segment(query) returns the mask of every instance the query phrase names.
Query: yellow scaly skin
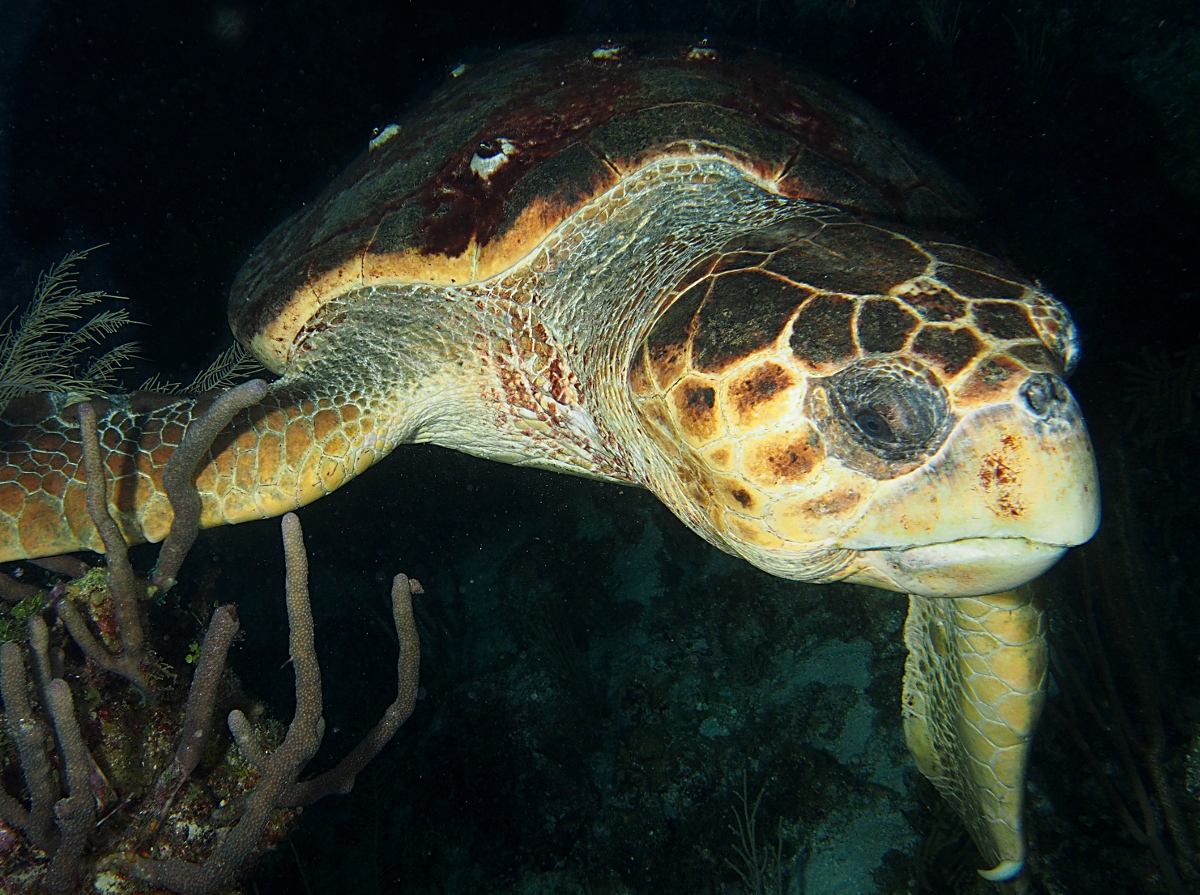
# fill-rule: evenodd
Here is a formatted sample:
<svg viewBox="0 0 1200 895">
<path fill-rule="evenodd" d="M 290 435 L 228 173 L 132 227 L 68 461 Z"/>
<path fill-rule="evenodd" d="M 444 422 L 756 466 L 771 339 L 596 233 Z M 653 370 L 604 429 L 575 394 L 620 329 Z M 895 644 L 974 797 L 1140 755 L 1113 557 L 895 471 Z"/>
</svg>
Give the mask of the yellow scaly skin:
<svg viewBox="0 0 1200 895">
<path fill-rule="evenodd" d="M 209 527 L 277 516 L 327 494 L 373 463 L 382 454 L 369 446 L 377 425 L 356 402 L 358 394 L 322 394 L 285 387 L 275 389 L 263 402 L 237 416 L 227 433 L 216 441 L 196 480 L 202 501 L 201 527 Z M 85 549 L 104 551 L 86 508 L 85 482 L 76 407 L 64 396 L 40 395 L 14 400 L 5 414 L 6 427 L 0 449 L 0 561 L 54 555 Z M 211 399 L 177 400 L 165 405 L 163 396 L 133 395 L 95 400 L 100 440 L 111 479 L 110 500 L 113 515 L 129 543 L 158 542 L 166 536 L 173 516 L 161 482 L 164 468 L 191 423 L 207 409 Z"/>
<path fill-rule="evenodd" d="M 1046 612 L 1028 588 L 989 596 L 949 600 L 911 596 L 904 637 L 909 650 L 901 705 L 907 742 L 920 770 L 963 817 L 991 869 L 979 871 L 986 880 L 1006 880 L 1016 875 L 1024 865 L 1026 848 L 1023 827 L 1024 780 L 1030 745 L 1044 702 L 1048 660 Z"/>
</svg>

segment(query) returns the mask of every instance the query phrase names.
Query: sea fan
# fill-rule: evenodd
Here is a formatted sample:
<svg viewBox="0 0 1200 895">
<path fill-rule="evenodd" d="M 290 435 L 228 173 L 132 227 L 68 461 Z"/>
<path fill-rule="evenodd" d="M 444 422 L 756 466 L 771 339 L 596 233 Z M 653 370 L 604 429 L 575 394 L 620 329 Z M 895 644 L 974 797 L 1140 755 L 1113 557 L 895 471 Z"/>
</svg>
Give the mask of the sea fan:
<svg viewBox="0 0 1200 895">
<path fill-rule="evenodd" d="M 1154 447 L 1160 458 L 1163 446 L 1169 438 L 1189 432 L 1200 417 L 1200 344 L 1186 351 L 1172 353 L 1162 352 L 1154 354 L 1143 348 L 1141 364 L 1123 363 L 1127 376 L 1124 396 L 1129 408 L 1127 423 L 1141 441 Z"/>
<path fill-rule="evenodd" d="M 139 388 L 143 390 L 182 396 L 197 395 L 219 390 L 224 390 L 245 380 L 248 376 L 261 374 L 264 368 L 241 344 L 236 342 L 224 350 L 187 385 L 164 380 L 157 374 L 144 382 Z"/>
<path fill-rule="evenodd" d="M 67 393 L 85 398 L 118 388 L 116 375 L 136 353 L 136 343 L 128 342 L 97 353 L 108 339 L 132 321 L 126 309 L 101 310 L 88 316 L 90 309 L 104 302 L 125 299 L 103 291 L 82 292 L 78 286 L 77 265 L 91 250 L 68 254 L 49 270 L 40 274 L 31 303 L 14 323 L 15 311 L 0 323 L 0 408 L 18 395 L 36 392 Z"/>
</svg>

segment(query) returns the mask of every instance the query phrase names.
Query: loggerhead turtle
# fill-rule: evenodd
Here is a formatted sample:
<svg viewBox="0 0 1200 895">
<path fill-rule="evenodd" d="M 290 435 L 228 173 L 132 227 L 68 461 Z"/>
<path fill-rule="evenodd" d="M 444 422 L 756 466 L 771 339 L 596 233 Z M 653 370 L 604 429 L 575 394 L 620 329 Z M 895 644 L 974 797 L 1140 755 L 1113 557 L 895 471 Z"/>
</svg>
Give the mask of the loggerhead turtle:
<svg viewBox="0 0 1200 895">
<path fill-rule="evenodd" d="M 1046 653 L 1043 610 L 1017 589 L 1094 533 L 1099 505 L 1095 464 L 1080 411 L 1063 381 L 1077 359 L 1077 334 L 1064 306 L 1004 261 L 943 233 L 970 230 L 974 208 L 959 186 L 874 111 L 840 88 L 761 53 L 681 42 L 633 40 L 623 44 L 568 41 L 521 50 L 477 70 L 457 68 L 444 89 L 385 131 L 322 196 L 276 229 L 252 255 L 231 289 L 230 321 L 237 338 L 280 377 L 262 402 L 237 418 L 196 475 L 205 527 L 277 515 L 323 496 L 406 442 L 432 442 L 491 459 L 645 486 L 706 540 L 775 575 L 809 582 L 851 581 L 910 594 L 903 706 L 907 740 L 919 766 L 961 813 L 997 880 L 1018 874 L 1026 855 L 1021 823 L 1025 761 L 1043 696 Z M 77 420 L 67 395 L 37 395 L 13 400 L 5 413 L 0 480 L 0 561 L 102 547 L 85 508 Z M 161 484 L 163 466 L 207 401 L 133 395 L 97 402 L 115 515 L 130 541 L 163 539 L 172 517 Z"/>
</svg>

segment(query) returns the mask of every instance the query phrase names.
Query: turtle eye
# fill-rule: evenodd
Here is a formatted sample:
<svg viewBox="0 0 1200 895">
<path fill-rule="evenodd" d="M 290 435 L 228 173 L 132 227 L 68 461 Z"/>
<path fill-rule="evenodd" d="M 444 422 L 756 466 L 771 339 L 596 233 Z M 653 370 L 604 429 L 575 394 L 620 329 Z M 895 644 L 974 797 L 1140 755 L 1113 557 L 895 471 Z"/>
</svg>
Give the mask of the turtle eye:
<svg viewBox="0 0 1200 895">
<path fill-rule="evenodd" d="M 854 424 L 861 434 L 869 440 L 879 443 L 889 443 L 895 441 L 895 434 L 881 410 L 876 407 L 869 406 L 861 409 L 856 412 L 853 419 Z"/>
<path fill-rule="evenodd" d="M 948 434 L 952 420 L 947 397 L 942 389 L 922 370 L 903 363 L 871 361 L 852 365 L 824 381 L 830 415 L 825 427 L 831 451 L 851 466 L 878 477 L 889 477 L 934 453 Z"/>
<path fill-rule="evenodd" d="M 936 438 L 941 428 L 943 405 L 937 392 L 921 381 L 881 376 L 869 384 L 864 393 L 858 393 L 854 390 L 839 395 L 843 402 L 843 411 L 854 430 L 853 434 L 862 445 L 887 458 L 907 458 L 914 452 L 920 452 L 929 447 Z"/>
<path fill-rule="evenodd" d="M 935 442 L 943 427 L 944 405 L 940 394 L 923 381 L 899 376 L 880 375 L 876 374 L 845 383 L 836 395 L 846 421 L 850 423 L 849 434 L 864 447 L 885 459 L 909 459 L 928 450 Z"/>
</svg>

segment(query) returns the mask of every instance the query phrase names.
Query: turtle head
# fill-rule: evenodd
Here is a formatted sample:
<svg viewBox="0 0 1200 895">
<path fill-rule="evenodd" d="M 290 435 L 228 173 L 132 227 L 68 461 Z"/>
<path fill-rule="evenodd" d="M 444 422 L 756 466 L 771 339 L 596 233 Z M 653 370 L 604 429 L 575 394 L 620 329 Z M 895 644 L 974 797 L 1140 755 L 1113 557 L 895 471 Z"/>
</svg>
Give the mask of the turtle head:
<svg viewBox="0 0 1200 895">
<path fill-rule="evenodd" d="M 635 351 L 629 375 L 634 406 L 650 442 L 651 487 L 694 529 L 719 546 L 778 576 L 815 581 L 845 580 L 929 596 L 969 596 L 1012 589 L 1044 572 L 1070 547 L 1090 539 L 1099 522 L 1099 494 L 1094 458 L 1082 415 L 1064 380 L 1078 357 L 1077 333 L 1063 305 L 998 259 L 968 247 L 837 216 L 749 234 L 692 270 L 664 301 L 664 310 Z"/>
</svg>

